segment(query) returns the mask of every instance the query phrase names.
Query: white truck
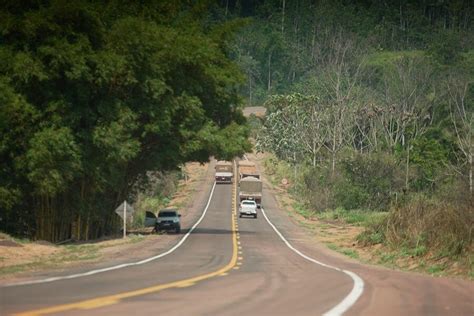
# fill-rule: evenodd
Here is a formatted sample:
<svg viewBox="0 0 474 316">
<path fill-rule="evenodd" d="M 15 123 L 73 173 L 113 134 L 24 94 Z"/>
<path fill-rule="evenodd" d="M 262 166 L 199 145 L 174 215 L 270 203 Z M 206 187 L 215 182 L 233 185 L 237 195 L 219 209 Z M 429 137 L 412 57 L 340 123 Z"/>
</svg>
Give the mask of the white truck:
<svg viewBox="0 0 474 316">
<path fill-rule="evenodd" d="M 257 205 L 255 201 L 251 200 L 244 200 L 240 203 L 239 210 L 239 217 L 241 217 L 244 215 L 252 216 L 255 218 L 257 218 Z"/>
<path fill-rule="evenodd" d="M 220 183 L 232 183 L 233 175 L 233 165 L 231 162 L 227 161 L 218 161 L 215 166 L 215 180 L 217 184 Z"/>
</svg>

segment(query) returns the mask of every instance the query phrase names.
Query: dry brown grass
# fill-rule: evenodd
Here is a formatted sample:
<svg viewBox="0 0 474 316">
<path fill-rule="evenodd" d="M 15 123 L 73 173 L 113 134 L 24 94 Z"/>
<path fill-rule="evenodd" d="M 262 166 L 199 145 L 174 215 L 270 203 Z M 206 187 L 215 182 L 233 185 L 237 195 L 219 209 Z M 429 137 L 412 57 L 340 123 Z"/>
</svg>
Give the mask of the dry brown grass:
<svg viewBox="0 0 474 316">
<path fill-rule="evenodd" d="M 387 241 L 391 244 L 398 245 L 403 245 L 414 248 L 422 246 L 426 248 L 426 251 L 434 251 L 442 253 L 446 255 L 458 255 L 464 253 L 470 249 L 472 245 L 472 235 L 474 219 L 474 214 L 471 208 L 467 205 L 456 205 L 423 197 L 417 197 L 402 206 L 397 207 L 392 210 L 386 220 L 385 236 Z"/>
</svg>

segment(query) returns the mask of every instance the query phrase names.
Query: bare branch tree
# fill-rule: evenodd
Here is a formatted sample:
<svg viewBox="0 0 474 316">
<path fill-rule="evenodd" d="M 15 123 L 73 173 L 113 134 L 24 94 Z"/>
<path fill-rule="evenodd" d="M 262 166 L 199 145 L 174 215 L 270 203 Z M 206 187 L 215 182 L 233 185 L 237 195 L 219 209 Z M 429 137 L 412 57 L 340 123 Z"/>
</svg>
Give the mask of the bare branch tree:
<svg viewBox="0 0 474 316">
<path fill-rule="evenodd" d="M 461 167 L 467 167 L 468 173 L 469 191 L 472 199 L 473 189 L 473 164 L 474 142 L 474 113 L 473 109 L 468 107 L 468 103 L 466 99 L 468 92 L 469 85 L 472 84 L 466 77 L 451 75 L 447 81 L 447 89 L 449 97 L 450 113 L 451 121 L 453 125 L 456 138 L 456 142 L 462 156 L 460 157 Z"/>
</svg>

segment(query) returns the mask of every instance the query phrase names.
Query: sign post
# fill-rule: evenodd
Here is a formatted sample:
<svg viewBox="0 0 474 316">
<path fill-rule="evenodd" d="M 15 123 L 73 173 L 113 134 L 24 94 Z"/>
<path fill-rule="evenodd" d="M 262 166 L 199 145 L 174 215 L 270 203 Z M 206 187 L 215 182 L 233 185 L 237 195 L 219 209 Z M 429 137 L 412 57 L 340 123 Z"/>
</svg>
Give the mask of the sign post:
<svg viewBox="0 0 474 316">
<path fill-rule="evenodd" d="M 126 238 L 126 224 L 127 218 L 131 217 L 131 216 L 134 211 L 133 207 L 126 202 L 126 199 L 120 206 L 116 208 L 115 212 L 123 219 L 123 238 Z"/>
<path fill-rule="evenodd" d="M 127 204 L 125 200 L 123 204 L 124 205 L 123 210 L 123 238 L 126 238 L 126 214 Z"/>
</svg>

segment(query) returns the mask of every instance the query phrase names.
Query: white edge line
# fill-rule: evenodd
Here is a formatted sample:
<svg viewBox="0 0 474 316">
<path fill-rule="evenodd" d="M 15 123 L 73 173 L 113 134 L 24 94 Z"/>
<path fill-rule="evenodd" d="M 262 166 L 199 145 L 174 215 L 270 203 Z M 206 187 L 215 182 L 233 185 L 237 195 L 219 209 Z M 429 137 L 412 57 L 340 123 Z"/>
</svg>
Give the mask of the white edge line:
<svg viewBox="0 0 474 316">
<path fill-rule="evenodd" d="M 7 287 L 24 285 L 28 285 L 52 282 L 54 281 L 70 279 L 93 275 L 105 272 L 119 269 L 127 267 L 141 265 L 155 260 L 163 257 L 170 254 L 180 247 L 200 223 L 206 215 L 208 208 L 212 199 L 216 183 L 214 182 L 208 201 L 204 210 L 201 216 L 197 221 L 183 237 L 177 244 L 167 251 L 158 255 L 136 262 L 127 263 L 100 269 L 90 271 L 82 273 L 64 276 L 54 277 L 44 279 L 29 281 L 14 283 L 4 285 L 0 287 Z"/>
<path fill-rule="evenodd" d="M 327 268 L 342 272 L 351 277 L 354 283 L 354 285 L 351 291 L 341 302 L 331 309 L 323 314 L 325 316 L 337 316 L 341 315 L 349 309 L 356 302 L 363 292 L 364 288 L 364 283 L 362 279 L 356 274 L 348 270 L 344 270 L 324 263 L 307 256 L 292 246 L 278 230 L 271 221 L 270 221 L 262 206 L 261 210 L 267 222 L 288 247 L 296 253 L 307 260 Z"/>
</svg>

